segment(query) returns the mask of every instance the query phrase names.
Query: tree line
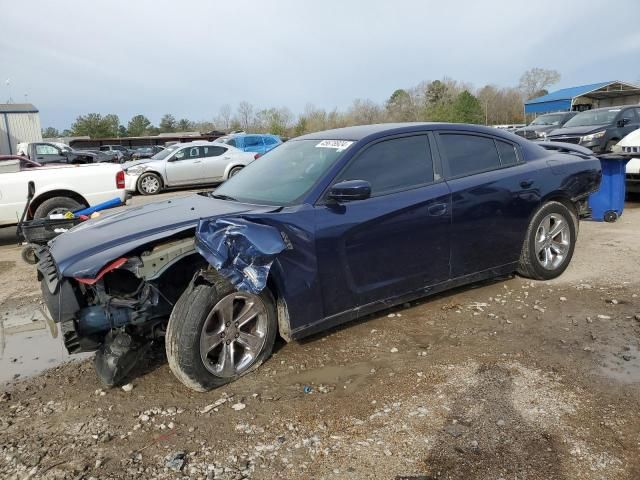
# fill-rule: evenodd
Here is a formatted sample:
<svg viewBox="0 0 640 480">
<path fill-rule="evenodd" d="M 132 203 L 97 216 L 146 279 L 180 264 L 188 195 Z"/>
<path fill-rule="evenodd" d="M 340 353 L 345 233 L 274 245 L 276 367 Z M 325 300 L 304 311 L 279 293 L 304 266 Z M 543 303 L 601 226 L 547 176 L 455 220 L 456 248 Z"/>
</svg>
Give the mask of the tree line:
<svg viewBox="0 0 640 480">
<path fill-rule="evenodd" d="M 65 136 L 118 137 L 155 135 L 162 133 L 197 131 L 202 133 L 218 130 L 226 132 L 240 130 L 262 133 L 271 133 L 283 136 L 296 136 L 316 131 L 353 125 L 392 122 L 427 121 L 484 124 L 502 124 L 525 123 L 523 103 L 527 100 L 547 93 L 547 88 L 561 80 L 558 71 L 539 68 L 533 68 L 522 74 L 518 87 L 501 87 L 489 84 L 475 90 L 471 84 L 444 77 L 442 80 L 424 81 L 411 88 L 396 89 L 384 103 L 380 104 L 368 99 L 355 99 L 346 110 L 328 110 L 309 105 L 296 117 L 288 107 L 273 107 L 265 109 L 256 109 L 250 102 L 242 101 L 234 109 L 228 104 L 221 106 L 216 116 L 210 121 L 194 121 L 184 118 L 178 120 L 171 114 L 164 114 L 156 127 L 145 115 L 135 115 L 124 126 L 117 115 L 93 113 L 79 116 L 70 128 L 61 132 L 51 126 L 43 130 L 43 137 L 48 138 Z"/>
</svg>

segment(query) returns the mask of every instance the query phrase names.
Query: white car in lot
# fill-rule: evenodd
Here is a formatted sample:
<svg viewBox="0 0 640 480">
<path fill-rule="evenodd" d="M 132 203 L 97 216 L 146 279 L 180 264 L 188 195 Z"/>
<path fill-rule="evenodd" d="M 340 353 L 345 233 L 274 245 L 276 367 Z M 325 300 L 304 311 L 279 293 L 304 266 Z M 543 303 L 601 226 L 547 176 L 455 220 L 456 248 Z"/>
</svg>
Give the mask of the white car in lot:
<svg viewBox="0 0 640 480">
<path fill-rule="evenodd" d="M 158 153 L 149 159 L 125 163 L 123 167 L 126 173 L 126 187 L 128 191 L 135 192 L 145 195 L 157 194 L 165 188 L 213 184 L 224 181 L 237 173 L 256 158 L 257 154 L 249 152 L 244 152 L 232 146 L 204 141 L 175 144 Z"/>
<path fill-rule="evenodd" d="M 637 129 L 626 136 L 613 147 L 614 153 L 620 153 L 631 157 L 626 166 L 626 191 L 630 193 L 640 193 L 640 129 Z"/>
<path fill-rule="evenodd" d="M 52 214 L 73 211 L 117 198 L 123 203 L 127 196 L 124 186 L 124 173 L 119 165 L 104 163 L 76 165 L 58 165 L 42 166 L 24 157 L 14 156 L 0 157 L 0 226 L 16 225 L 26 207 L 29 183 L 33 182 L 35 190 L 26 219 L 45 218 Z"/>
</svg>

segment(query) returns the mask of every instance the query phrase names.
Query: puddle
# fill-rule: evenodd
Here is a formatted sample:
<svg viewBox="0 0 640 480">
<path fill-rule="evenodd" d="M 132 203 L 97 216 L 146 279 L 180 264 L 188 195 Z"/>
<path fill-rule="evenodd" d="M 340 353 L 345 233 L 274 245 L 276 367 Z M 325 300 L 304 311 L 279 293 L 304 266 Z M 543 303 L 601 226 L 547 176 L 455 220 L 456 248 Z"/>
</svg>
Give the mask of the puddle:
<svg viewBox="0 0 640 480">
<path fill-rule="evenodd" d="M 605 355 L 600 368 L 600 372 L 606 376 L 615 380 L 625 383 L 640 383 L 640 350 L 637 346 L 631 345 L 628 350 L 621 349 L 620 351 L 612 353 L 610 352 Z"/>
<path fill-rule="evenodd" d="M 3 305 L 0 315 L 0 385 L 15 379 L 29 377 L 67 361 L 85 358 L 90 354 L 69 356 L 61 340 L 58 336 L 57 325 L 50 321 L 42 306 L 36 301 L 25 303 L 25 299 L 20 301 L 10 301 Z"/>
</svg>

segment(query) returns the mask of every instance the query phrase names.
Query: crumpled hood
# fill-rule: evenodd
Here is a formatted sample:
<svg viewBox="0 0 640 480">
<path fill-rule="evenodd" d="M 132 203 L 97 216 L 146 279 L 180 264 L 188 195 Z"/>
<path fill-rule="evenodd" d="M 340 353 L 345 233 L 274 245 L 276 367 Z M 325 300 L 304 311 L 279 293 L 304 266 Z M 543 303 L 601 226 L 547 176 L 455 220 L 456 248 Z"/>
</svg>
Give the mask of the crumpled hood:
<svg viewBox="0 0 640 480">
<path fill-rule="evenodd" d="M 609 126 L 605 124 L 606 125 L 599 125 L 581 126 L 562 128 L 556 129 L 550 132 L 549 136 L 563 135 L 567 135 L 580 136 L 589 134 L 604 130 Z"/>
<path fill-rule="evenodd" d="M 192 195 L 185 197 L 180 197 L 136 207 L 129 207 L 122 211 L 104 215 L 96 219 L 88 221 L 57 237 L 49 243 L 50 251 L 62 275 L 70 277 L 93 278 L 103 266 L 141 246 L 173 235 L 183 231 L 195 228 L 200 218 L 216 218 L 243 213 L 262 213 L 276 210 L 280 207 L 266 206 L 259 206 L 210 198 L 204 195 Z"/>
</svg>

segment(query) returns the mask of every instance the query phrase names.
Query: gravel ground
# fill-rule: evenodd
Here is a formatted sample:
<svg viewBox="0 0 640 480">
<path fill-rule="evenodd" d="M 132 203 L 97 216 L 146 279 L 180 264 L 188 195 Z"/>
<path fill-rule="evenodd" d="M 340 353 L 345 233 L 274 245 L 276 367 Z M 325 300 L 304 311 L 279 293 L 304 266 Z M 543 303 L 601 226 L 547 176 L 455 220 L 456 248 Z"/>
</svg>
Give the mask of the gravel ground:
<svg viewBox="0 0 640 480">
<path fill-rule="evenodd" d="M 640 479 L 640 281 L 640 208 L 630 203 L 622 219 L 614 224 L 583 223 L 573 263 L 563 277 L 551 282 L 534 282 L 514 277 L 461 289 L 387 311 L 300 342 L 278 345 L 274 356 L 257 371 L 224 388 L 200 395 L 185 389 L 170 373 L 160 344 L 146 363 L 138 367 L 128 388 L 105 389 L 97 382 L 90 360 L 65 363 L 23 380 L 38 359 L 57 362 L 64 358 L 57 342 L 49 355 L 36 334 L 48 333 L 47 323 L 38 314 L 38 290 L 33 269 L 19 262 L 17 246 L 0 246 L 0 314 L 3 350 L 0 366 L 4 372 L 21 372 L 22 376 L 0 385 L 0 478 L 208 478 L 234 479 L 319 478 L 401 478 L 485 480 L 537 479 L 634 480 Z"/>
</svg>

